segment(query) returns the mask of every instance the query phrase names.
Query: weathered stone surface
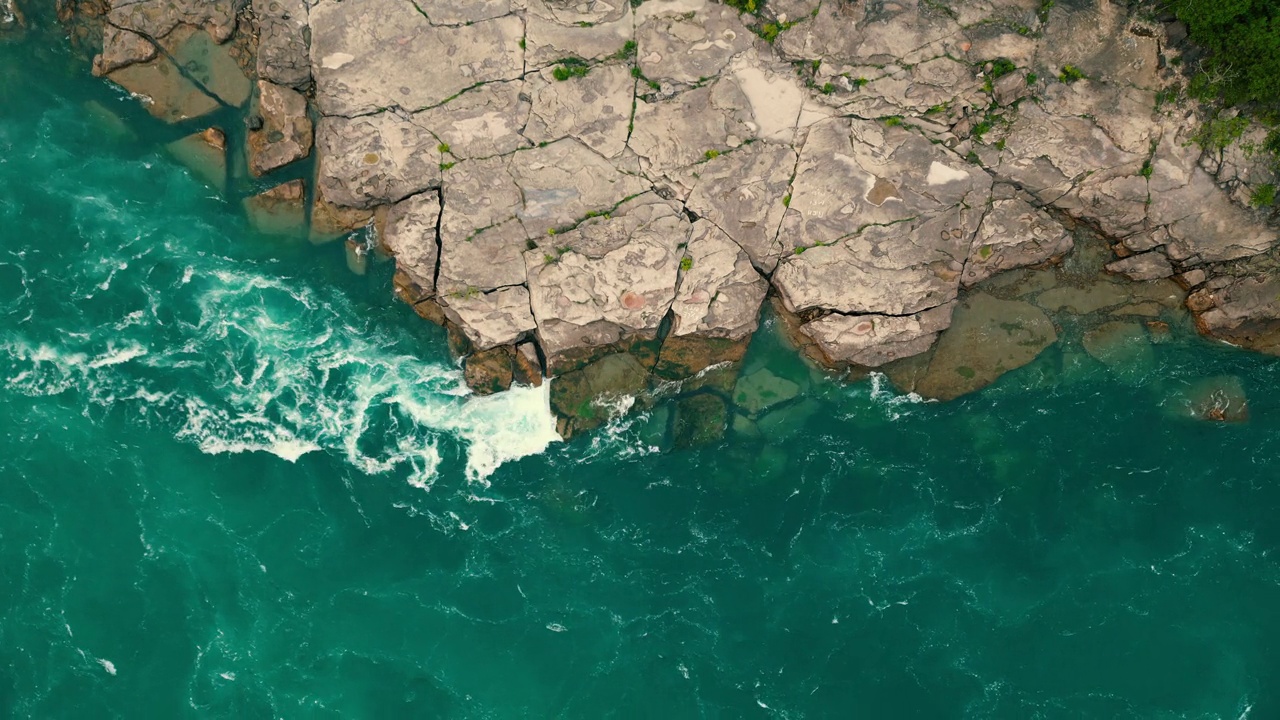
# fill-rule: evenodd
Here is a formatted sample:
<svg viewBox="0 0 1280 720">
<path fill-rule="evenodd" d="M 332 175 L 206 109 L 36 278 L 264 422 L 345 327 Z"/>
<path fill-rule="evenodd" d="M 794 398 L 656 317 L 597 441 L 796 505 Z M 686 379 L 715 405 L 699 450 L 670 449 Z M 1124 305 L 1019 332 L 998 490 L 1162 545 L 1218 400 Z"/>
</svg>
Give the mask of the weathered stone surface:
<svg viewBox="0 0 1280 720">
<path fill-rule="evenodd" d="M 308 38 L 311 32 L 308 25 L 309 17 L 309 5 L 307 0 L 252 0 L 251 6 L 257 20 L 259 32 L 257 62 L 258 79 L 301 90 L 311 82 L 311 75 Z"/>
<path fill-rule="evenodd" d="M 555 240 L 564 243 L 565 251 L 555 256 L 536 249 L 525 254 L 533 312 L 538 324 L 538 337 L 553 373 L 563 357 L 575 349 L 608 346 L 631 336 L 653 337 L 676 296 L 675 282 L 679 272 L 681 255 L 677 248 L 690 231 L 688 221 L 668 204 L 651 195 L 622 208 L 611 217 L 592 219 Z"/>
<path fill-rule="evenodd" d="M 328 115 L 354 116 L 394 107 L 412 111 L 436 105 L 479 83 L 516 79 L 524 69 L 520 44 L 524 27 L 519 17 L 507 16 L 458 27 L 435 27 L 409 2 L 402 0 L 322 0 L 310 10 L 312 72 L 315 80 L 320 111 Z"/>
<path fill-rule="evenodd" d="M 534 142 L 548 142 L 568 137 L 574 138 L 604 157 L 613 158 L 621 154 L 627 143 L 636 81 L 626 66 L 610 65 L 593 69 L 584 77 L 560 81 L 555 79 L 551 68 L 530 78 L 529 85 L 533 100 L 532 114 L 524 131 L 525 137 Z"/>
<path fill-rule="evenodd" d="M 672 307 L 673 321 L 670 332 L 676 336 L 694 335 L 739 340 L 754 333 L 758 325 L 759 313 L 768 285 L 751 264 L 745 252 L 717 227 L 704 219 L 693 224 L 681 266 L 678 292 Z"/>
<path fill-rule="evenodd" d="M 134 31 L 156 39 L 164 38 L 181 26 L 188 26 L 207 29 L 214 40 L 219 43 L 227 41 L 235 31 L 237 0 L 112 0 L 112 8 L 107 17 L 109 24 Z"/>
<path fill-rule="evenodd" d="M 1042 263 L 1071 251 L 1074 244 L 1070 233 L 1046 213 L 1033 207 L 1021 199 L 995 200 L 984 217 L 968 253 L 962 277 L 963 286 L 969 287 L 999 272 Z"/>
<path fill-rule="evenodd" d="M 1197 313 L 1197 325 L 1203 332 L 1251 349 L 1280 356 L 1280 277 L 1259 274 L 1232 278 L 1221 278 L 1222 282 L 1212 282 L 1189 299 L 1188 306 Z"/>
<path fill-rule="evenodd" d="M 1170 277 L 1174 274 L 1173 267 L 1164 253 L 1157 250 L 1127 257 L 1108 264 L 1105 268 L 1110 272 L 1123 275 L 1134 281 L 1142 281 L 1160 279 Z"/>
<path fill-rule="evenodd" d="M 925 372 L 908 388 L 926 397 L 948 400 L 981 389 L 1005 373 L 1029 363 L 1058 339 L 1055 328 L 1043 311 L 1026 302 L 1000 300 L 984 293 L 972 293 L 958 304 L 950 327 L 942 336 Z"/>
<path fill-rule="evenodd" d="M 514 154 L 507 169 L 522 195 L 522 205 L 516 214 L 531 237 L 540 240 L 548 236 L 549 231 L 566 228 L 584 219 L 588 213 L 608 211 L 621 202 L 648 189 L 647 183 L 635 176 L 623 173 L 577 140 L 564 139 L 545 146 Z"/>
<path fill-rule="evenodd" d="M 532 136 L 527 131 L 522 135 L 522 130 L 530 120 L 530 102 L 520 82 L 495 82 L 471 90 L 443 105 L 414 114 L 413 121 L 431 132 L 449 150 L 442 153 L 442 162 L 488 157 L 506 154 L 532 145 Z"/>
<path fill-rule="evenodd" d="M 684 92 L 671 99 L 651 102 L 641 99 L 636 100 L 635 127 L 631 135 L 630 146 L 641 158 L 643 168 L 650 178 L 670 173 L 708 159 L 709 154 L 721 153 L 738 147 L 754 136 L 753 122 L 747 99 L 732 80 L 721 80 L 709 85 Z"/>
<path fill-rule="evenodd" d="M 264 122 L 262 128 L 249 133 L 248 139 L 250 171 L 255 175 L 262 175 L 308 156 L 313 142 L 311 121 L 307 113 L 307 103 L 305 97 L 292 89 L 264 81 L 258 81 L 259 95 L 256 109 Z"/>
<path fill-rule="evenodd" d="M 938 338 L 939 333 L 950 326 L 954 303 L 949 303 L 916 314 L 903 317 L 876 315 L 849 315 L 831 314 L 805 324 L 801 329 L 816 341 L 831 365 L 851 364 L 866 367 L 878 367 L 892 361 L 919 354 L 928 350 Z"/>
<path fill-rule="evenodd" d="M 317 181 L 328 199 L 341 206 L 362 208 L 391 203 L 431 187 L 439 187 L 440 179 L 438 141 L 426 130 L 408 118 L 392 111 L 352 119 L 343 117 L 321 117 L 316 130 L 319 169 Z"/>
<path fill-rule="evenodd" d="M 457 292 L 439 295 L 440 304 L 449 320 L 457 324 L 477 350 L 486 350 L 502 345 L 514 344 L 536 328 L 530 310 L 529 293 L 523 286 L 502 288 L 488 292 Z"/>
<path fill-rule="evenodd" d="M 473 0 L 469 2 L 458 2 L 454 0 L 415 0 L 415 5 L 423 12 L 433 25 L 464 25 L 501 17 L 510 14 L 516 5 L 512 0 Z"/>
<path fill-rule="evenodd" d="M 617 54 L 628 40 L 633 40 L 634 28 L 630 4 L 614 2 L 594 2 L 575 4 L 538 0 L 529 0 L 525 21 L 525 67 L 532 69 L 547 67 L 563 58 L 574 57 L 586 60 L 598 60 Z M 578 25 L 579 21 L 591 25 Z"/>
<path fill-rule="evenodd" d="M 252 227 L 260 234 L 302 237 L 306 221 L 305 186 L 303 180 L 293 180 L 249 198 L 243 201 L 247 216 Z"/>
<path fill-rule="evenodd" d="M 310 240 L 315 243 L 322 243 L 337 239 L 368 224 L 373 218 L 373 212 L 367 209 L 346 207 L 335 204 L 328 199 L 322 186 L 317 186 L 311 212 L 311 227 Z"/>
<path fill-rule="evenodd" d="M 219 108 L 219 103 L 185 77 L 168 57 L 161 57 L 148 62 L 129 65 L 111 72 L 108 78 L 132 93 L 142 97 L 143 104 L 151 115 L 167 122 L 174 123 L 208 114 Z"/>
<path fill-rule="evenodd" d="M 794 171 L 797 157 L 791 147 L 767 142 L 756 142 L 715 158 L 697 167 L 698 176 L 692 179 L 693 188 L 686 202 L 687 207 L 716 224 L 746 251 L 753 264 L 764 272 L 772 272 L 783 253 L 783 244 L 777 237 L 789 197 L 791 175 Z"/>
<path fill-rule="evenodd" d="M 440 211 L 438 195 L 433 192 L 425 192 L 410 197 L 396 204 L 388 211 L 381 239 L 388 252 L 394 256 L 398 271 L 406 274 L 418 288 L 417 294 L 418 298 L 432 296 L 435 291 L 435 280 L 439 251 L 436 234 Z"/>
<path fill-rule="evenodd" d="M 514 379 L 513 364 L 515 360 L 515 351 L 509 344 L 473 353 L 463 359 L 464 376 L 469 387 L 479 395 L 488 395 L 509 389 Z"/>
<path fill-rule="evenodd" d="M 441 293 L 454 292 L 465 292 L 476 289 L 484 290 L 524 284 L 526 280 L 525 254 L 527 242 L 523 226 L 517 221 L 509 221 L 483 230 L 466 237 L 453 233 L 441 234 L 441 254 L 438 284 Z"/>
<path fill-rule="evenodd" d="M 1068 311 L 1075 314 L 1087 314 L 1125 304 L 1132 296 L 1130 290 L 1120 283 L 1102 280 L 1082 286 L 1062 286 L 1051 289 L 1037 296 L 1034 303 L 1047 310 L 1054 311 Z"/>
<path fill-rule="evenodd" d="M 103 76 L 129 65 L 148 61 L 156 56 L 157 50 L 154 44 L 139 34 L 110 25 L 104 28 L 102 53 L 95 57 L 93 70 L 95 75 Z"/>
<path fill-rule="evenodd" d="M 739 11 L 726 5 L 710 5 L 701 11 L 686 16 L 683 3 L 658 4 L 652 9 L 642 9 L 646 17 L 637 25 L 636 36 L 638 66 L 644 75 L 654 81 L 693 84 L 718 75 L 729 63 L 733 56 L 746 50 L 752 43 L 753 37 L 739 18 Z"/>
</svg>

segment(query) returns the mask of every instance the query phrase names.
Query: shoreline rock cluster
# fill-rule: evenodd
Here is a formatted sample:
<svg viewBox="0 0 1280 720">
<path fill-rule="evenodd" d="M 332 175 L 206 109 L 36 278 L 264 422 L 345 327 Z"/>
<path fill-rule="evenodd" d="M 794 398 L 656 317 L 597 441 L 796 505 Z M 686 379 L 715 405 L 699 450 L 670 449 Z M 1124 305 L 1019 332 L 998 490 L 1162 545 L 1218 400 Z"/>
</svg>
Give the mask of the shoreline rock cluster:
<svg viewBox="0 0 1280 720">
<path fill-rule="evenodd" d="M 702 0 L 60 0 L 68 23 L 102 30 L 94 71 L 143 98 L 151 115 L 185 127 L 232 108 L 250 118 L 243 147 L 231 147 L 261 184 L 314 158 L 314 177 L 290 179 L 245 201 L 255 226 L 331 240 L 370 226 L 396 264 L 395 291 L 421 315 L 445 326 L 470 384 L 482 393 L 556 376 L 552 400 L 566 434 L 597 425 L 609 414 L 591 400 L 601 393 L 629 394 L 680 380 L 685 392 L 733 393 L 738 368 L 768 295 L 804 353 L 826 369 L 851 372 L 882 368 L 901 385 L 944 398 L 982 385 L 908 380 L 933 353 L 997 353 L 986 381 L 1032 359 L 1057 336 L 1051 321 L 981 290 L 1010 270 L 1054 264 L 1071 257 L 1080 226 L 1107 240 L 1106 270 L 1137 284 L 1176 281 L 1202 332 L 1265 352 L 1280 353 L 1280 302 L 1274 214 L 1247 205 L 1254 191 L 1276 179 L 1262 158 L 1231 148 L 1202 148 L 1195 104 L 1178 97 L 1176 28 L 1110 0 L 988 0 L 942 3 L 779 0 L 738 7 Z M 995 322 L 1024 327 L 1001 343 L 945 341 L 956 318 L 964 318 L 963 338 Z"/>
</svg>

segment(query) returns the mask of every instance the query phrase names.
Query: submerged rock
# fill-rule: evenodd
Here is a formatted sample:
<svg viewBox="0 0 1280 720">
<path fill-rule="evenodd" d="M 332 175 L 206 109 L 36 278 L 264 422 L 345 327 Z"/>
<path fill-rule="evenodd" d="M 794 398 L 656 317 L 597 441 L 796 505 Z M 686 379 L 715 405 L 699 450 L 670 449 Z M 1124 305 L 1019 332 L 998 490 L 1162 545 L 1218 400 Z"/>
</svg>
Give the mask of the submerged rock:
<svg viewBox="0 0 1280 720">
<path fill-rule="evenodd" d="M 226 192 L 227 170 L 225 135 L 214 127 L 170 143 L 166 148 L 170 154 L 193 171 L 196 177 L 206 184 L 222 192 Z"/>
<path fill-rule="evenodd" d="M 956 308 L 951 327 L 941 336 L 936 349 L 925 370 L 904 389 L 931 398 L 949 400 L 985 387 L 1005 373 L 1030 363 L 1046 348 L 1056 342 L 1057 334 L 1053 324 L 1042 310 L 1027 302 L 1000 300 L 984 293 L 974 293 L 960 301 Z"/>
<path fill-rule="evenodd" d="M 677 404 L 673 424 L 673 445 L 678 448 L 685 448 L 712 443 L 722 439 L 727 426 L 727 409 L 723 400 L 717 396 L 704 393 L 681 399 Z"/>
<path fill-rule="evenodd" d="M 777 405 L 791 400 L 800 394 L 800 386 L 791 380 L 779 376 L 767 369 L 760 369 L 745 375 L 738 381 L 733 393 L 734 403 L 752 417 L 757 417 Z"/>
<path fill-rule="evenodd" d="M 1243 422 L 1249 420 L 1249 409 L 1247 397 L 1242 380 L 1234 376 L 1216 376 L 1195 381 L 1178 391 L 1167 406 L 1180 416 L 1203 420 L 1222 422 Z"/>
<path fill-rule="evenodd" d="M 1132 377 L 1142 376 L 1154 361 L 1154 354 L 1149 336 L 1143 325 L 1137 322 L 1113 321 L 1104 324 L 1088 332 L 1083 336 L 1082 343 L 1087 353 L 1113 370 Z"/>
<path fill-rule="evenodd" d="M 106 77 L 141 98 L 144 105 L 150 114 L 169 123 L 175 123 L 206 115 L 220 108 L 218 101 L 208 95 L 185 76 L 168 57 L 160 57 L 148 62 L 132 64 L 110 72 Z"/>
<path fill-rule="evenodd" d="M 252 227 L 260 233 L 269 235 L 303 237 L 305 230 L 305 183 L 301 180 L 294 180 L 277 186 L 269 190 L 244 200 L 245 211 Z"/>
</svg>

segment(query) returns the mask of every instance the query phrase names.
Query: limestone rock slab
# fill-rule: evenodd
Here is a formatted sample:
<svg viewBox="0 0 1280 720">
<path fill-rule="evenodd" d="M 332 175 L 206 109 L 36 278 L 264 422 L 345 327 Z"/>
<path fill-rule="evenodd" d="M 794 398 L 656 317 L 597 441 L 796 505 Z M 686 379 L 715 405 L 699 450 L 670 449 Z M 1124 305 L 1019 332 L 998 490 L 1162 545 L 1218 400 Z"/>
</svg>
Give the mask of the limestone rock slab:
<svg viewBox="0 0 1280 720">
<path fill-rule="evenodd" d="M 252 173 L 259 176 L 309 156 L 313 143 L 313 131 L 305 97 L 293 89 L 265 81 L 258 81 L 257 110 L 263 121 L 261 129 L 249 133 L 248 142 L 250 157 L 249 166 Z"/>
<path fill-rule="evenodd" d="M 546 237 L 549 232 L 575 224 L 592 212 L 607 211 L 626 199 L 645 191 L 649 185 L 640 178 L 623 173 L 585 145 L 573 139 L 564 139 L 545 146 L 515 153 L 510 159 L 509 172 L 522 194 L 522 205 L 517 214 L 531 238 Z"/>
<path fill-rule="evenodd" d="M 307 0 L 252 0 L 252 8 L 258 24 L 259 36 L 258 40 L 257 69 L 259 79 L 297 89 L 303 89 L 310 83 L 311 75 L 309 49 L 309 5 Z"/>
<path fill-rule="evenodd" d="M 984 217 L 968 253 L 962 277 L 963 286 L 969 287 L 1003 271 L 1038 264 L 1070 252 L 1074 244 L 1071 234 L 1059 223 L 1042 210 L 1037 209 L 1019 198 L 994 201 Z"/>
<path fill-rule="evenodd" d="M 318 154 L 318 183 L 330 201 L 342 206 L 363 208 L 392 203 L 440 183 L 438 142 L 434 136 L 410 119 L 392 111 L 360 118 L 322 117 L 318 122 L 316 142 Z"/>
<path fill-rule="evenodd" d="M 421 290 L 424 296 L 431 296 L 435 291 L 435 277 L 439 251 L 436 234 L 440 211 L 439 197 L 433 192 L 423 192 L 403 200 L 391 207 L 387 214 L 381 238 L 386 249 L 394 256 L 397 269 L 407 275 Z"/>
<path fill-rule="evenodd" d="M 789 200 L 791 174 L 794 170 L 797 156 L 790 147 L 766 142 L 756 142 L 715 158 L 697 167 L 698 177 L 692 180 L 693 188 L 686 201 L 687 208 L 712 221 L 744 249 L 755 266 L 766 272 L 772 272 L 784 251 L 777 235 Z"/>
<path fill-rule="evenodd" d="M 606 158 L 616 158 L 626 148 L 636 81 L 624 65 L 608 65 L 593 68 L 585 77 L 556 81 L 550 68 L 530 78 L 529 86 L 533 101 L 532 112 L 523 134 L 534 142 L 548 142 L 571 136 Z"/>
<path fill-rule="evenodd" d="M 477 350 L 486 350 L 503 345 L 512 345 L 536 328 L 530 309 L 529 293 L 526 288 L 518 286 L 498 289 L 490 292 L 469 292 L 442 294 L 439 299 L 446 316 L 460 328 Z"/>
<path fill-rule="evenodd" d="M 398 107 L 412 111 L 434 106 L 479 83 L 518 78 L 524 69 L 520 43 L 524 29 L 519 17 L 506 16 L 459 27 L 435 27 L 411 3 L 404 0 L 322 0 L 310 10 L 312 74 L 315 78 L 319 108 L 324 114 L 352 116 L 366 114 L 383 108 Z"/>
<path fill-rule="evenodd" d="M 748 336 L 756 331 L 761 306 L 767 290 L 767 283 L 753 267 L 747 254 L 720 229 L 708 221 L 700 220 L 692 225 L 685 253 L 687 261 L 682 258 L 678 292 L 672 306 L 673 322 L 670 332 L 676 336 L 696 335 L 737 340 Z"/>
<path fill-rule="evenodd" d="M 830 314 L 803 325 L 800 331 L 813 339 L 833 365 L 850 364 L 865 367 L 878 367 L 892 361 L 925 353 L 934 344 L 940 332 L 950 326 L 954 303 L 948 303 L 914 315 L 902 316 Z"/>
<path fill-rule="evenodd" d="M 529 120 L 530 102 L 520 82 L 495 82 L 468 91 L 446 104 L 413 114 L 415 122 L 430 131 L 448 150 L 445 154 L 447 162 L 507 154 L 532 144 L 520 132 Z"/>
</svg>

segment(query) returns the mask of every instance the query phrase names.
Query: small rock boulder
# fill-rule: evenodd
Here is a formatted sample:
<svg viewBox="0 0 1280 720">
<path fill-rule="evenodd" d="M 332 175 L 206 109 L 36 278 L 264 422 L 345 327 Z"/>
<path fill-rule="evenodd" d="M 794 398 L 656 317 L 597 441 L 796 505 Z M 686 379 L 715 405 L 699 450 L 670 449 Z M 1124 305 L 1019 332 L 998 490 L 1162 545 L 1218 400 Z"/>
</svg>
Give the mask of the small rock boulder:
<svg viewBox="0 0 1280 720">
<path fill-rule="evenodd" d="M 262 127 L 248 134 L 249 170 L 257 177 L 309 156 L 313 140 L 311 121 L 307 113 L 307 101 L 300 93 L 289 88 L 265 81 L 258 81 L 257 111 L 262 120 Z"/>
</svg>

